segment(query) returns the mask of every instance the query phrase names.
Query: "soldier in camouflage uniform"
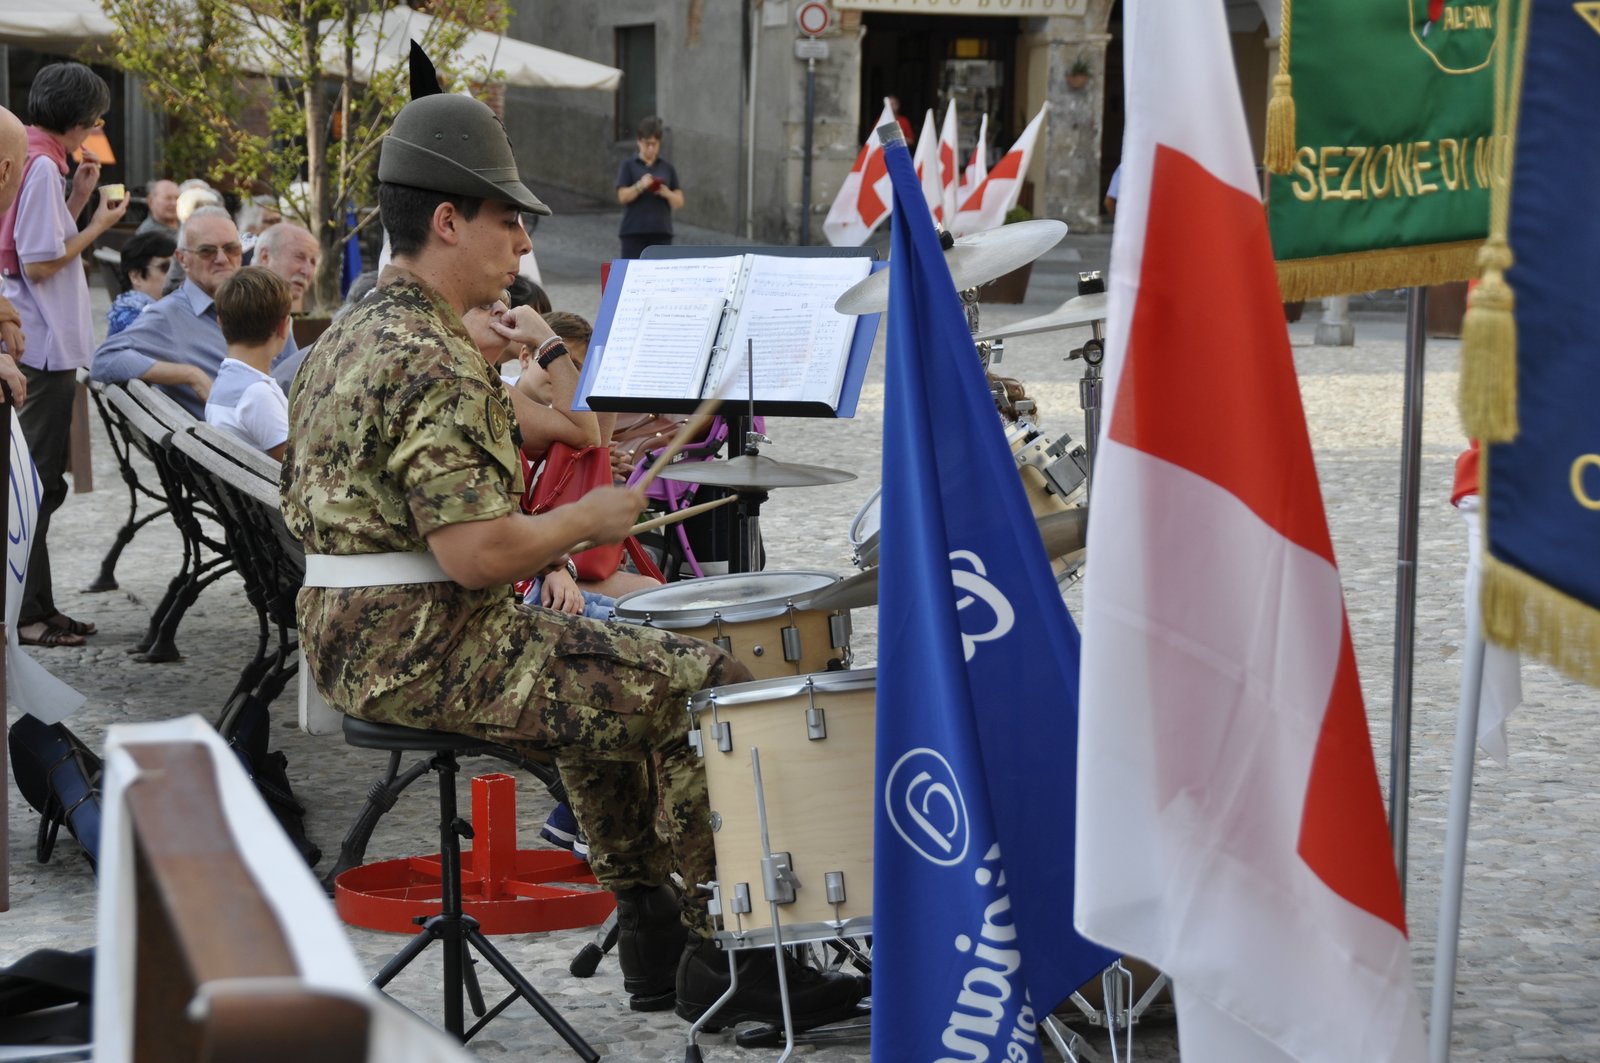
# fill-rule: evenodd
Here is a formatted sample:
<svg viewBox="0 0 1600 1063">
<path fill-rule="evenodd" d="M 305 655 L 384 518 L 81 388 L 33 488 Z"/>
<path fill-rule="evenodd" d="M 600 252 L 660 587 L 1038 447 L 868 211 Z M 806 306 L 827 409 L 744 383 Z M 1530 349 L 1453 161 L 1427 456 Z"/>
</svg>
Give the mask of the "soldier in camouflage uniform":
<svg viewBox="0 0 1600 1063">
<path fill-rule="evenodd" d="M 376 290 L 320 338 L 295 378 L 282 489 L 283 515 L 307 551 L 307 582 L 298 599 L 299 632 L 315 682 L 330 704 L 356 718 L 457 733 L 554 753 L 580 824 L 589 835 L 594 873 L 619 899 L 619 958 L 635 1008 L 672 1007 L 694 1017 L 727 987 L 726 963 L 712 948 L 703 899 L 680 907 L 668 879 L 675 868 L 690 886 L 713 878 L 713 851 L 704 771 L 688 745 L 687 698 L 693 691 L 752 678 L 745 666 L 711 644 L 656 629 L 604 623 L 525 606 L 509 594 L 511 581 L 551 570 L 581 541 L 617 542 L 646 503 L 639 491 L 607 486 L 541 517 L 522 514 L 515 403 L 529 401 L 508 390 L 468 336 L 460 317 L 467 308 L 496 300 L 531 246 L 518 211 L 550 212 L 519 180 L 504 131 L 487 107 L 464 96 L 430 96 L 407 105 L 380 154 L 380 208 L 395 253 Z M 862 991 L 852 978 L 802 971 L 790 974 L 798 1015 L 824 1019 L 854 1006 Z M 551 329 L 531 308 L 517 308 L 497 326 L 511 339 L 540 347 L 540 360 L 570 397 L 577 374 Z M 777 1014 L 776 965 L 745 973 L 727 1016 L 771 1019 Z M 671 838 L 664 842 L 654 829 L 658 795 Z M 657 757 L 657 795 L 645 766 Z"/>
</svg>

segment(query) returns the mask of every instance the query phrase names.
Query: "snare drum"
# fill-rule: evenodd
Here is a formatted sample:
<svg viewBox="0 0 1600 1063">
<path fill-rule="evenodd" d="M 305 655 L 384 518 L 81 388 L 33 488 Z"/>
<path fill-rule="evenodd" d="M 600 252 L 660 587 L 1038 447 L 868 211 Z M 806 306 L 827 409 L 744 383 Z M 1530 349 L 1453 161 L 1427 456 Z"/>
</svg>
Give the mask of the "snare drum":
<svg viewBox="0 0 1600 1063">
<path fill-rule="evenodd" d="M 1007 429 L 1007 439 L 1026 488 L 1031 507 L 1036 517 L 1063 510 L 1081 500 L 1087 480 L 1087 456 L 1081 444 L 1075 443 L 1067 432 L 1052 442 L 1030 421 L 1018 421 Z"/>
<path fill-rule="evenodd" d="M 667 629 L 713 642 L 745 664 L 758 679 L 846 669 L 850 662 L 850 624 L 848 612 L 811 609 L 805 603 L 839 579 L 832 574 L 814 571 L 775 571 L 722 575 L 675 583 L 630 593 L 618 599 L 613 612 L 618 620 Z"/>
<path fill-rule="evenodd" d="M 717 872 L 717 911 L 724 927 L 719 936 L 746 946 L 773 941 L 771 910 L 762 872 L 763 851 L 751 751 L 759 750 L 762 790 L 771 850 L 786 855 L 788 889 L 780 882 L 779 922 L 785 943 L 871 933 L 875 724 L 875 668 L 730 685 L 696 693 L 691 700 L 692 740 L 701 749 L 707 774 Z"/>
</svg>

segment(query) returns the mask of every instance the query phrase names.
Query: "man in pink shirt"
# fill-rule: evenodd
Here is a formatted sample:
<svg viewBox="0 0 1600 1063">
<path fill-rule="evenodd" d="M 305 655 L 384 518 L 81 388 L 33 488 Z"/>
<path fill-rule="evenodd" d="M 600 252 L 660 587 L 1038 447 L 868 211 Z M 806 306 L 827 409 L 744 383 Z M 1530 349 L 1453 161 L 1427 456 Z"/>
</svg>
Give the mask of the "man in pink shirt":
<svg viewBox="0 0 1600 1063">
<path fill-rule="evenodd" d="M 50 517 L 65 499 L 71 420 L 77 369 L 88 365 L 95 348 L 87 281 L 80 261 L 84 251 L 127 212 L 127 196 L 111 202 L 102 195 L 88 224 L 80 232 L 75 220 L 94 194 L 101 167 L 92 152 L 83 151 L 83 160 L 68 182 L 69 158 L 102 123 L 111 98 L 108 84 L 85 65 L 71 62 L 43 66 L 30 86 L 29 111 L 35 123 L 27 129 L 28 159 L 18 199 L 0 226 L 0 274 L 4 275 L 4 296 L 17 308 L 26 342 L 21 362 L 29 397 L 18 415 L 43 489 L 18 620 L 18 638 L 24 645 L 79 646 L 95 625 L 71 619 L 54 606 L 47 541 Z"/>
</svg>

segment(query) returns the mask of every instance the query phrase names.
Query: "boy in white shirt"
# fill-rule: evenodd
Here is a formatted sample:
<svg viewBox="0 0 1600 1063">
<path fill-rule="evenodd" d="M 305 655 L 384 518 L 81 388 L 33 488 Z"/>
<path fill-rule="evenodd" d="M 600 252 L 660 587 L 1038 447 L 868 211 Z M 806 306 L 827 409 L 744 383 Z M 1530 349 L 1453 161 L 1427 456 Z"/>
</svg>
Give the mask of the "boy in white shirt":
<svg viewBox="0 0 1600 1063">
<path fill-rule="evenodd" d="M 218 319 L 227 347 L 227 357 L 222 362 L 205 406 L 206 423 L 229 430 L 277 460 L 282 458 L 288 435 L 288 398 L 270 374 L 271 363 L 283 347 L 290 328 L 291 291 L 280 277 L 261 266 L 241 269 L 221 285 L 214 296 Z"/>
</svg>

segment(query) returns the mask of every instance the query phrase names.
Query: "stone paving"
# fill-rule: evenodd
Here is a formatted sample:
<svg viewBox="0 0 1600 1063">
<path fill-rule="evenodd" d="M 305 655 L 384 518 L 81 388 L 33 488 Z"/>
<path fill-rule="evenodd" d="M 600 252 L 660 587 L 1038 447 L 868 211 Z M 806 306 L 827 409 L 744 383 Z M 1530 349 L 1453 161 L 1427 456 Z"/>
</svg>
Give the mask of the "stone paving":
<svg viewBox="0 0 1600 1063">
<path fill-rule="evenodd" d="M 1599 1060 L 1600 885 L 1595 878 L 1600 817 L 1600 736 L 1587 725 L 1596 694 L 1531 663 L 1524 668 L 1525 705 L 1510 721 L 1511 762 L 1505 769 L 1480 758 L 1456 1001 L 1455 1058 L 1462 1060 Z M 160 521 L 141 532 L 122 557 L 115 593 L 84 594 L 128 501 L 99 425 L 95 424 L 95 492 L 70 496 L 53 526 L 58 597 L 64 609 L 101 627 L 86 648 L 32 651 L 89 699 L 69 724 L 94 747 L 109 725 L 197 712 L 213 720 L 252 648 L 255 623 L 237 580 L 228 576 L 203 594 L 178 631 L 184 661 L 165 665 L 138 664 L 123 651 L 138 638 L 176 565 L 177 533 Z M 1388 778 L 1402 364 L 1399 317 L 1390 311 L 1357 318 L 1357 347 L 1312 347 L 1310 321 L 1293 327 L 1295 354 L 1349 609 L 1381 776 Z M 1431 986 L 1440 861 L 1460 660 L 1463 529 L 1447 503 L 1453 459 L 1461 443 L 1454 410 L 1456 344 L 1435 340 L 1429 348 L 1417 613 L 1408 909 L 1418 985 L 1425 996 Z M 771 567 L 851 572 L 848 526 L 881 478 L 882 338 L 856 418 L 846 421 L 778 419 L 769 422 L 770 456 L 848 469 L 859 478 L 841 486 L 776 492 L 762 514 Z M 610 958 L 592 980 L 573 979 L 566 964 L 591 934 L 571 931 L 500 939 L 500 944 L 607 1059 L 681 1059 L 684 1025 L 671 1016 L 630 1013 Z M 32 853 L 37 818 L 11 786 L 11 911 L 0 916 L 6 962 L 36 947 L 82 947 L 94 941 L 94 880 L 74 843 L 64 837 L 52 862 L 39 866 Z M 276 705 L 276 734 L 297 793 L 310 809 L 308 829 L 325 851 L 324 869 L 384 757 L 298 732 L 290 695 Z M 615 211 L 594 211 L 547 218 L 535 236 L 555 306 L 592 315 L 597 306 L 596 259 L 614 247 Z M 1086 332 L 1025 337 L 1010 344 L 1000 371 L 1026 381 L 1048 435 L 1083 435 L 1075 385 L 1081 366 L 1062 357 Z M 1106 238 L 1072 238 L 1037 264 L 1026 304 L 984 308 L 986 322 L 1014 321 L 1050 310 L 1064 298 L 1074 270 L 1105 265 Z M 431 851 L 436 843 L 432 785 L 414 788 L 380 824 L 368 852 L 373 859 Z M 518 1004 L 471 1044 L 484 1059 L 564 1058 L 565 1048 L 530 1010 Z M 426 1015 L 437 1017 L 437 955 L 400 978 L 395 995 Z M 1135 1037 L 1135 1058 L 1178 1059 L 1171 1017 L 1153 1011 Z M 522 844 L 532 847 L 550 801 L 526 779 L 520 786 Z M 403 942 L 401 936 L 351 930 L 360 959 L 373 971 Z M 801 1048 L 799 1055 L 821 1061 L 867 1060 L 866 1040 Z M 875 659 L 875 609 L 855 616 L 857 662 Z M 770 1054 L 736 1048 L 727 1033 L 704 1038 L 707 1059 L 730 1060 Z M 685 242 L 726 242 L 721 235 L 688 229 Z M 1107 1059 L 1103 1033 L 1081 1026 Z"/>
</svg>

